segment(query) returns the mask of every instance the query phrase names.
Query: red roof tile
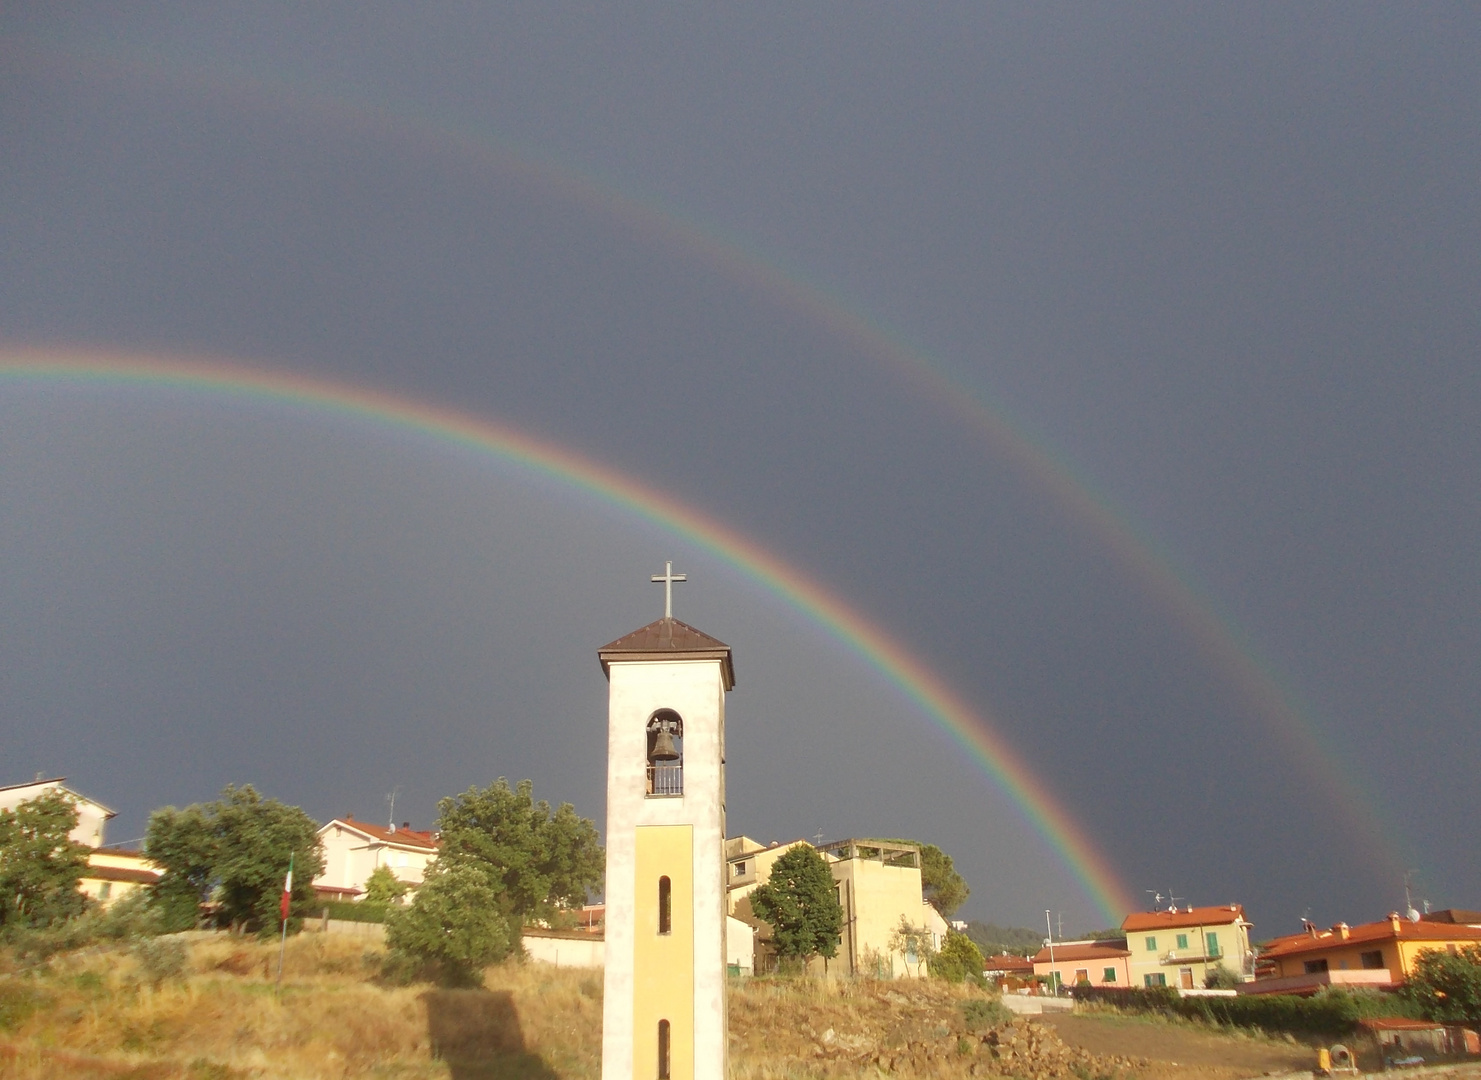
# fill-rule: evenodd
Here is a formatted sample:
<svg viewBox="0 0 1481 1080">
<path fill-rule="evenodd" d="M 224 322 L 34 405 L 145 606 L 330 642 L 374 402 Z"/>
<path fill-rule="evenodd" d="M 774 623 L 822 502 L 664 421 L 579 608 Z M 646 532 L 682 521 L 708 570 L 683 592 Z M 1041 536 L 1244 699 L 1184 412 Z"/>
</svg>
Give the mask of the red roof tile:
<svg viewBox="0 0 1481 1080">
<path fill-rule="evenodd" d="M 727 690 L 733 689 L 735 681 L 730 646 L 674 618 L 663 618 L 627 634 L 599 649 L 599 655 L 604 673 L 610 676 L 609 662 L 613 660 L 663 660 L 682 655 L 698 659 L 715 659 L 721 662 L 724 685 Z"/>
<path fill-rule="evenodd" d="M 1053 963 L 1117 959 L 1130 956 L 1130 951 L 1125 948 L 1125 942 L 1120 940 L 1085 944 L 1072 943 L 1056 944 L 1053 948 Z M 1044 947 L 1033 958 L 1034 964 L 1051 963 L 1050 948 Z"/>
<path fill-rule="evenodd" d="M 1241 904 L 1207 907 L 1196 907 L 1174 911 L 1141 912 L 1128 915 L 1120 928 L 1129 933 L 1156 930 L 1230 924 L 1243 919 L 1244 913 Z"/>
<path fill-rule="evenodd" d="M 1033 958 L 1006 954 L 984 957 L 983 966 L 984 970 L 995 970 L 1009 973 L 1017 971 L 1027 974 L 1032 974 Z"/>
<path fill-rule="evenodd" d="M 1395 918 L 1350 927 L 1346 939 L 1333 929 L 1282 936 L 1261 945 L 1260 958 L 1266 959 L 1326 951 L 1355 944 L 1395 940 L 1470 943 L 1481 943 L 1481 928 L 1458 924 L 1415 922 Z"/>
<path fill-rule="evenodd" d="M 92 880 L 118 882 L 130 882 L 142 884 L 154 884 L 162 878 L 163 871 L 140 868 L 126 868 L 103 866 L 90 866 L 80 875 L 83 880 Z"/>
<path fill-rule="evenodd" d="M 432 832 L 415 830 L 404 827 L 393 830 L 366 822 L 347 818 L 337 818 L 320 828 L 321 833 L 332 825 L 337 825 L 363 834 L 380 841 L 408 847 L 436 851 L 440 846 L 440 842 Z"/>
</svg>

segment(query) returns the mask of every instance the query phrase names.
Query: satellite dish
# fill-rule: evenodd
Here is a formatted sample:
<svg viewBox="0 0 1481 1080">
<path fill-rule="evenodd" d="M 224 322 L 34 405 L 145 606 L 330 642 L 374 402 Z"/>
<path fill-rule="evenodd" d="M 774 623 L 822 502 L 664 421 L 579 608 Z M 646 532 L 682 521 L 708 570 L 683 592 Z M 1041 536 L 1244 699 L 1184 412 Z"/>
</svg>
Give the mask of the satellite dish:
<svg viewBox="0 0 1481 1080">
<path fill-rule="evenodd" d="M 1411 923 L 1416 923 L 1421 921 L 1421 916 L 1419 911 L 1412 907 L 1410 907 L 1406 913 L 1408 918 Z"/>
</svg>

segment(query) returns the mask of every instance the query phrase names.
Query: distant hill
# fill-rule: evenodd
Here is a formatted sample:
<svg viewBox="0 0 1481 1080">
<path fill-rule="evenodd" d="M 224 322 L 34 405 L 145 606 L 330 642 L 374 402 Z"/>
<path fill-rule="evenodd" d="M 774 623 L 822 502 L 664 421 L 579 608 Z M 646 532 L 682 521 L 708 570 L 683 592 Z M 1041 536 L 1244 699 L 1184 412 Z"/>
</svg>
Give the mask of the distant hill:
<svg viewBox="0 0 1481 1080">
<path fill-rule="evenodd" d="M 1032 955 L 1043 946 L 1044 936 L 1042 931 L 1017 927 L 1005 927 L 973 920 L 968 922 L 966 933 L 982 951 L 984 956 L 1005 953 L 1017 955 Z"/>
</svg>

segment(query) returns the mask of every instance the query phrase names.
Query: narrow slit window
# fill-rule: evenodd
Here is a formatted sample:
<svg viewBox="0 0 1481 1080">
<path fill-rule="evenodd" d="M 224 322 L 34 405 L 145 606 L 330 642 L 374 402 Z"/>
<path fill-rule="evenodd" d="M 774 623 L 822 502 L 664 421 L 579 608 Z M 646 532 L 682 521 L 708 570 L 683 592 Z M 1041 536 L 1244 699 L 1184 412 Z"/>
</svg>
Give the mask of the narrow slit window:
<svg viewBox="0 0 1481 1080">
<path fill-rule="evenodd" d="M 665 1019 L 658 1021 L 658 1065 L 657 1074 L 658 1080 L 670 1080 L 671 1073 L 670 1062 L 670 1022 Z"/>
<path fill-rule="evenodd" d="M 672 930 L 672 909 L 671 886 L 670 877 L 664 876 L 659 878 L 658 889 L 658 934 L 670 934 Z"/>
</svg>

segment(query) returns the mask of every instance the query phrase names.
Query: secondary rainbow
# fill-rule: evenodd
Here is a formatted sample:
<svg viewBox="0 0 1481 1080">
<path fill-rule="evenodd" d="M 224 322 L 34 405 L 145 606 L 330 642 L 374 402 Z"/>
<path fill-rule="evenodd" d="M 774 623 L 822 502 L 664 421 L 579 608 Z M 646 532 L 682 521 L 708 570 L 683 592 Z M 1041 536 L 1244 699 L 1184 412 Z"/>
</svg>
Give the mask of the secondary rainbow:
<svg viewBox="0 0 1481 1080">
<path fill-rule="evenodd" d="M 869 619 L 765 548 L 725 525 L 613 469 L 501 423 L 451 409 L 363 387 L 224 361 L 51 351 L 0 352 L 0 385 L 29 383 L 138 386 L 191 391 L 222 398 L 288 406 L 352 416 L 486 452 L 576 488 L 675 531 L 736 567 L 866 658 L 891 683 L 952 737 L 1008 795 L 1033 829 L 1048 843 L 1105 920 L 1116 925 L 1133 906 L 1129 893 L 1074 820 L 980 711 L 972 709 L 922 660 Z"/>
<path fill-rule="evenodd" d="M 1033 481 L 1076 525 L 1099 537 L 1120 563 L 1173 616 L 1240 691 L 1271 734 L 1296 758 L 1307 783 L 1319 788 L 1350 826 L 1353 854 L 1387 877 L 1397 877 L 1408 864 L 1397 829 L 1379 809 L 1376 789 L 1354 782 L 1361 770 L 1322 729 L 1322 724 L 1237 624 L 1153 537 L 1041 438 L 932 358 L 841 296 L 724 233 L 668 207 L 626 195 L 614 185 L 480 133 L 457 131 L 435 118 L 344 99 L 323 88 L 294 87 L 281 77 L 276 81 L 169 66 L 157 56 L 125 58 L 115 45 L 106 54 L 90 53 L 76 73 L 96 78 L 123 75 L 225 94 L 251 104 L 302 110 L 349 128 L 373 129 L 404 141 L 416 141 L 432 152 L 461 156 L 624 222 L 650 241 L 665 243 L 681 254 L 705 260 L 731 278 L 855 346 L 901 379 L 903 391 L 924 395 L 976 433 Z M 78 63 L 79 56 L 30 48 L 11 58 Z"/>
</svg>

